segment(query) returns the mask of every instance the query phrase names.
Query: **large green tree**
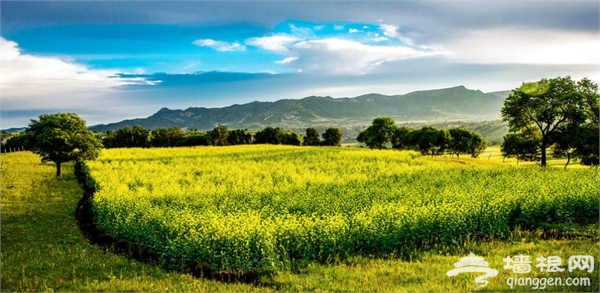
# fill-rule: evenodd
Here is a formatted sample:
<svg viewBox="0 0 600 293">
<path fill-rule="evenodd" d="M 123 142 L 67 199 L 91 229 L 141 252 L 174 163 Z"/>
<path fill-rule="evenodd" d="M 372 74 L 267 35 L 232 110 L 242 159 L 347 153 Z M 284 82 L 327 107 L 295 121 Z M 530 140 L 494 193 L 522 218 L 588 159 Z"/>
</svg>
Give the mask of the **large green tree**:
<svg viewBox="0 0 600 293">
<path fill-rule="evenodd" d="M 392 148 L 402 150 L 408 150 L 413 148 L 414 146 L 410 144 L 409 140 L 409 136 L 413 129 L 405 126 L 401 126 L 403 127 L 396 128 L 393 133 L 391 140 L 392 146 Z"/>
<path fill-rule="evenodd" d="M 283 130 L 281 128 L 277 127 L 274 128 L 270 126 L 267 126 L 266 128 L 257 132 L 254 137 L 255 139 L 255 143 L 260 144 L 281 144 L 281 139 L 283 134 Z"/>
<path fill-rule="evenodd" d="M 281 144 L 289 145 L 293 145 L 298 146 L 302 144 L 301 137 L 301 135 L 291 131 L 289 132 L 282 132 L 281 137 Z"/>
<path fill-rule="evenodd" d="M 92 160 L 98 157 L 103 144 L 91 131 L 87 129 L 86 122 L 75 113 L 57 113 L 55 114 L 43 114 L 37 119 L 32 119 L 30 124 L 25 130 L 24 134 L 27 142 L 28 148 L 42 157 L 42 162 L 46 162 L 50 161 L 56 163 L 56 176 L 61 176 L 61 164 L 66 162 L 73 161 L 80 162 L 84 160 Z"/>
<path fill-rule="evenodd" d="M 536 82 L 525 83 L 511 92 L 505 101 L 501 112 L 503 120 L 508 122 L 510 132 L 523 134 L 526 129 L 535 128 L 540 135 L 539 146 L 541 166 L 545 167 L 547 159 L 547 149 L 553 144 L 553 137 L 564 127 L 569 128 L 573 126 L 584 124 L 595 116 L 594 110 L 587 110 L 591 104 L 597 104 L 597 86 L 585 79 L 577 83 L 568 76 L 549 79 L 542 79 Z"/>
<path fill-rule="evenodd" d="M 342 134 L 339 128 L 332 127 L 328 127 L 322 135 L 322 140 L 321 144 L 325 146 L 341 146 Z"/>
<path fill-rule="evenodd" d="M 443 129 L 437 129 L 433 127 L 429 126 L 424 126 L 423 128 L 413 131 L 408 134 L 408 143 L 415 146 L 421 153 L 425 155 L 430 154 L 431 156 L 442 155 L 447 148 L 450 138 L 448 131 Z"/>
<path fill-rule="evenodd" d="M 450 138 L 448 142 L 448 149 L 451 154 L 456 154 L 458 158 L 462 154 L 470 154 L 474 158 L 478 157 L 478 156 L 485 148 L 487 144 L 486 140 L 478 133 L 465 128 L 459 127 L 461 128 L 452 128 L 448 130 Z"/>
<path fill-rule="evenodd" d="M 375 148 L 382 149 L 386 148 L 386 144 L 390 142 L 396 128 L 394 120 L 390 117 L 378 117 L 373 120 L 372 125 L 363 131 L 358 135 L 357 140 L 361 143 L 363 143 L 372 149 Z"/>
<path fill-rule="evenodd" d="M 539 148 L 539 137 L 531 135 L 526 135 L 522 133 L 510 133 L 505 136 L 501 145 L 501 151 L 504 157 L 507 158 L 516 157 L 518 165 L 519 160 L 526 161 L 534 161 L 537 159 L 537 155 Z"/>
<path fill-rule="evenodd" d="M 321 144 L 321 140 L 319 136 L 319 132 L 314 128 L 310 127 L 306 129 L 306 134 L 304 137 L 303 145 L 308 146 L 318 146 Z"/>
</svg>

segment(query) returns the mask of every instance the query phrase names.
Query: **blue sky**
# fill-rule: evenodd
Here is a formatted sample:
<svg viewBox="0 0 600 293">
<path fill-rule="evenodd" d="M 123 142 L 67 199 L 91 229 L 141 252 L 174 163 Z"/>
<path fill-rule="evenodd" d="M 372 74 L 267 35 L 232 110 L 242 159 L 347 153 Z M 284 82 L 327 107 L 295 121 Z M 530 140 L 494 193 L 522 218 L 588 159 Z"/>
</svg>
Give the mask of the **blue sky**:
<svg viewBox="0 0 600 293">
<path fill-rule="evenodd" d="M 161 108 L 218 107 L 255 101 L 272 101 L 280 99 L 297 99 L 312 95 L 351 97 L 369 93 L 402 94 L 412 91 L 463 85 L 486 92 L 514 89 L 524 82 L 542 78 L 569 75 L 577 79 L 584 77 L 599 82 L 599 5 L 597 1 L 531 1 L 459 2 L 437 1 L 324 1 L 196 1 L 174 2 L 148 1 L 103 1 L 21 2 L 1 1 L 0 8 L 1 81 L 0 128 L 21 127 L 42 113 L 77 112 L 91 125 L 149 116 Z"/>
</svg>

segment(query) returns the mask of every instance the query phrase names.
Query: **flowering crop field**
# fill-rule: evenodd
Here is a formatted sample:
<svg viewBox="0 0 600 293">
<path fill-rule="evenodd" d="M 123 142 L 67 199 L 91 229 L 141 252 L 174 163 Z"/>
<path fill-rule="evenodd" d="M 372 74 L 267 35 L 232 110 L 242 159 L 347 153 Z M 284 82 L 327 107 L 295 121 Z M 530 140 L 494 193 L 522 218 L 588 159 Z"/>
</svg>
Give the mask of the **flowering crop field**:
<svg viewBox="0 0 600 293">
<path fill-rule="evenodd" d="M 353 255 L 410 257 L 415 251 L 434 248 L 441 250 L 473 240 L 502 239 L 516 226 L 529 229 L 537 228 L 544 223 L 596 223 L 598 219 L 598 168 L 589 168 L 568 170 L 533 167 L 512 167 L 466 159 L 461 163 L 425 158 L 414 152 L 381 151 L 353 148 L 254 146 L 155 149 L 106 149 L 99 160 L 86 163 L 85 171 L 89 173 L 89 182 L 96 190 L 93 201 L 97 224 L 104 231 L 118 240 L 134 244 L 160 257 L 160 261 L 165 267 L 183 269 L 198 267 L 217 272 L 268 274 L 289 267 L 294 260 L 339 260 Z"/>
</svg>

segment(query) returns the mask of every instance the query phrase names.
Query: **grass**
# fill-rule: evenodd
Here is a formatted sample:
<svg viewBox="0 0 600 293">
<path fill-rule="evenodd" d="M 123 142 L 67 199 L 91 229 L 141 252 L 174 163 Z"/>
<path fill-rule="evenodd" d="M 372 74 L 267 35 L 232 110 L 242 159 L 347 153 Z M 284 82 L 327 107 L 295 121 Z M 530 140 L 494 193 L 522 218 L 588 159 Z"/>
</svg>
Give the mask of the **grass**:
<svg viewBox="0 0 600 293">
<path fill-rule="evenodd" d="M 563 257 L 563 265 L 570 255 L 591 255 L 596 257 L 596 267 L 593 272 L 531 273 L 525 277 L 566 277 L 581 276 L 588 277 L 594 282 L 593 286 L 579 287 L 550 287 L 538 291 L 598 292 L 598 250 L 597 225 L 585 227 L 558 227 L 559 232 L 565 229 L 574 229 L 580 234 L 593 236 L 548 239 L 542 235 L 542 231 L 527 232 L 516 231 L 508 241 L 492 241 L 484 243 L 469 243 L 450 254 L 440 254 L 435 251 L 427 251 L 410 261 L 356 257 L 342 262 L 334 261 L 325 264 L 310 262 L 292 272 L 280 272 L 271 278 L 265 277 L 255 284 L 229 283 L 193 277 L 187 274 L 164 270 L 156 266 L 135 261 L 125 256 L 113 254 L 87 242 L 78 229 L 74 217 L 77 204 L 83 192 L 76 182 L 71 164 L 64 165 L 64 178 L 54 178 L 55 168 L 53 164 L 42 164 L 38 157 L 28 152 L 21 152 L 1 155 L 1 241 L 0 288 L 2 292 L 49 291 L 119 291 L 167 291 L 172 292 L 191 291 L 195 292 L 218 291 L 236 292 L 247 291 L 384 291 L 388 292 L 425 291 L 441 292 L 473 290 L 476 286 L 473 280 L 476 274 L 468 273 L 451 278 L 446 276 L 447 271 L 454 268 L 454 263 L 471 252 L 483 257 L 500 272 L 483 290 L 488 291 L 532 291 L 532 287 L 516 287 L 512 290 L 505 282 L 514 273 L 503 269 L 503 259 L 508 255 L 527 254 L 534 259 L 540 255 L 557 255 Z"/>
<path fill-rule="evenodd" d="M 528 166 L 539 165 L 539 162 L 519 161 L 515 158 L 503 158 L 500 145 L 488 146 L 481 154 L 480 154 L 476 160 L 470 160 L 471 156 L 466 154 L 460 156 L 460 161 L 468 161 L 472 163 L 477 161 L 482 162 L 502 165 L 507 166 L 507 165 L 514 166 Z M 549 152 L 547 159 L 547 166 L 554 168 L 564 168 L 567 161 L 567 159 L 556 158 L 552 157 Z M 574 169 L 589 168 L 589 166 L 580 165 L 580 162 L 572 159 L 567 166 L 567 169 Z M 444 155 L 437 158 L 452 159 L 456 160 L 456 156 Z"/>
</svg>

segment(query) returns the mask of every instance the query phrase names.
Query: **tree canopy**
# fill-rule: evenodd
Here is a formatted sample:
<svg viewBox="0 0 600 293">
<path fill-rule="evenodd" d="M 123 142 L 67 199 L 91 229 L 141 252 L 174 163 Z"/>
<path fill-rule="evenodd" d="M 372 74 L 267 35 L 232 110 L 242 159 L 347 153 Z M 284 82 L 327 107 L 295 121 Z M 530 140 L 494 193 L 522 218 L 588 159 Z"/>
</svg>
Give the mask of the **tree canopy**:
<svg viewBox="0 0 600 293">
<path fill-rule="evenodd" d="M 207 132 L 207 133 L 211 140 L 213 145 L 216 146 L 224 146 L 229 144 L 228 139 L 230 133 L 227 126 L 219 124 L 213 128 L 213 130 Z"/>
<path fill-rule="evenodd" d="M 308 146 L 318 146 L 321 144 L 321 140 L 319 136 L 319 132 L 314 128 L 311 127 L 306 129 L 306 135 L 304 136 L 304 140 L 303 145 Z"/>
<path fill-rule="evenodd" d="M 503 121 L 508 122 L 510 132 L 520 134 L 522 138 L 531 141 L 538 141 L 537 149 L 540 153 L 541 166 L 546 166 L 548 148 L 554 145 L 558 147 L 558 155 L 566 149 L 575 148 L 576 141 L 572 141 L 565 146 L 564 135 L 559 134 L 567 129 L 578 131 L 598 124 L 598 86 L 587 79 L 576 82 L 568 76 L 549 79 L 542 79 L 536 82 L 524 83 L 518 88 L 514 89 L 507 98 L 501 111 Z M 577 148 L 581 151 L 580 156 L 595 156 L 584 149 L 583 144 Z M 528 135 L 532 133 L 539 133 L 539 141 Z M 596 139 L 595 145 L 599 144 Z M 531 131 L 532 128 L 537 131 Z"/>
<path fill-rule="evenodd" d="M 328 146 L 339 146 L 341 145 L 342 135 L 341 131 L 337 128 L 333 127 L 328 127 L 322 135 L 322 140 L 321 145 Z"/>
<path fill-rule="evenodd" d="M 475 158 L 484 150 L 487 145 L 487 141 L 480 134 L 465 128 L 452 128 L 448 130 L 448 132 L 450 138 L 447 143 L 448 149 L 450 153 L 455 154 L 458 158 L 462 154 L 468 154 Z"/>
<path fill-rule="evenodd" d="M 413 131 L 408 135 L 409 144 L 414 145 L 421 153 L 425 155 L 429 154 L 432 156 L 440 155 L 444 153 L 450 141 L 450 137 L 448 131 L 443 129 L 437 129 L 433 127 L 429 126 L 424 126 L 423 128 Z"/>
<path fill-rule="evenodd" d="M 61 164 L 70 161 L 74 161 L 79 162 L 85 160 L 92 160 L 98 157 L 103 144 L 91 131 L 87 129 L 86 122 L 75 113 L 57 113 L 55 114 L 44 114 L 40 116 L 38 120 L 32 118 L 31 122 L 24 132 L 28 148 L 42 157 L 42 162 L 46 162 L 50 161 L 55 163 L 57 168 L 56 175 L 61 177 Z"/>
<path fill-rule="evenodd" d="M 390 117 L 378 117 L 373 120 L 372 125 L 360 133 L 357 138 L 359 142 L 363 143 L 372 149 L 375 148 L 382 149 L 386 148 L 386 144 L 389 143 L 396 128 L 394 120 Z"/>
</svg>

